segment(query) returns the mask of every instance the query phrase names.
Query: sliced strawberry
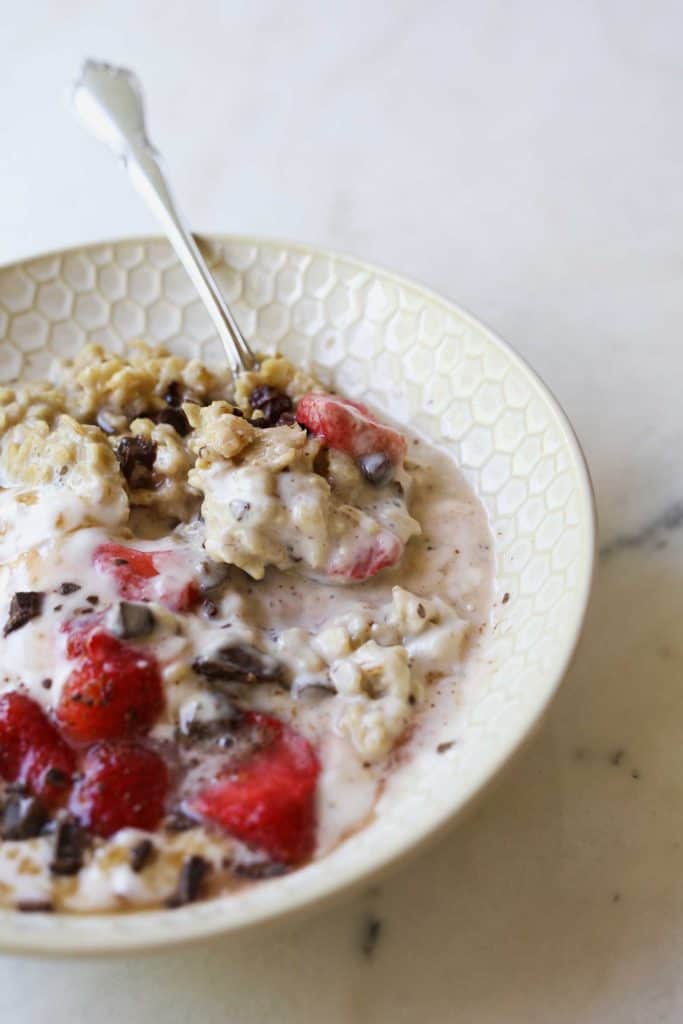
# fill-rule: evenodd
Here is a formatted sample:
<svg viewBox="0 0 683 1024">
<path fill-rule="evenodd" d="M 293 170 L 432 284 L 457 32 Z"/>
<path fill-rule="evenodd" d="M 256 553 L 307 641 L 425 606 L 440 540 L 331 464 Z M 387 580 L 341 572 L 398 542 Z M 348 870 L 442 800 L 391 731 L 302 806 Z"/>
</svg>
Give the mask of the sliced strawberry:
<svg viewBox="0 0 683 1024">
<path fill-rule="evenodd" d="M 198 794 L 188 805 L 191 811 L 219 825 L 241 841 L 265 851 L 273 860 L 290 865 L 300 863 L 311 856 L 315 847 L 316 813 L 315 809 L 316 789 L 320 765 L 314 750 L 303 737 L 277 719 L 261 713 L 252 712 L 245 715 L 246 726 L 252 730 L 256 751 L 228 768 L 225 774 Z"/>
<path fill-rule="evenodd" d="M 128 827 L 150 830 L 157 828 L 164 813 L 169 784 L 169 773 L 164 761 L 157 753 L 140 745 L 125 743 L 100 743 L 88 751 L 83 763 L 82 776 L 73 790 L 69 808 L 84 826 L 101 836 L 108 837 L 120 829 Z"/>
<path fill-rule="evenodd" d="M 37 702 L 24 693 L 12 691 L 0 698 L 0 775 L 7 781 L 23 783 L 29 790 L 50 806 L 57 806 L 62 803 L 68 794 L 76 764 L 74 753 L 60 736 L 56 728 Z"/>
<path fill-rule="evenodd" d="M 106 739 L 117 739 L 145 732 L 153 725 L 164 704 L 161 676 L 156 658 L 147 651 L 127 646 L 107 632 L 95 631 L 83 641 L 81 664 L 69 675 L 63 688 L 56 714 L 58 723 L 65 736 L 74 743 L 87 744 Z"/>
<path fill-rule="evenodd" d="M 380 570 L 397 564 L 402 557 L 405 547 L 402 541 L 394 534 L 387 530 L 382 530 L 348 554 L 333 556 L 326 569 L 327 576 L 335 576 L 356 581 L 361 581 L 376 575 Z"/>
<path fill-rule="evenodd" d="M 185 611 L 191 609 L 197 602 L 199 595 L 198 585 L 191 577 L 180 555 L 173 550 L 151 551 L 142 551 L 112 542 L 99 545 L 94 554 L 94 563 L 97 569 L 115 578 L 119 596 L 130 601 L 156 601 L 175 611 Z"/>
<path fill-rule="evenodd" d="M 99 630 L 105 616 L 105 612 L 98 612 L 65 621 L 59 627 L 60 631 L 66 634 L 66 654 L 69 659 L 77 659 L 86 653 L 88 642 L 94 631 Z"/>
<path fill-rule="evenodd" d="M 366 407 L 358 403 L 326 394 L 306 393 L 299 402 L 296 411 L 297 422 L 319 437 L 323 438 L 329 446 L 356 458 L 373 453 L 383 453 L 395 464 L 400 463 L 406 455 L 406 439 L 392 428 L 378 422 Z"/>
</svg>

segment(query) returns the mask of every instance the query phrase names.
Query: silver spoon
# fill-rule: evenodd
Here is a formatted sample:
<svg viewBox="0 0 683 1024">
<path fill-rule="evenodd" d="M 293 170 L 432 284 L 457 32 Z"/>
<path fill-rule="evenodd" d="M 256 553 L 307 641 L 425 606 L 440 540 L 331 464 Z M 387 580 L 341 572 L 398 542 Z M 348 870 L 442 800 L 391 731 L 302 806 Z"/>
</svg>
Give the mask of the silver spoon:
<svg viewBox="0 0 683 1024">
<path fill-rule="evenodd" d="M 177 211 L 159 162 L 159 155 L 148 138 L 145 126 L 142 92 L 138 79 L 130 70 L 87 59 L 73 88 L 72 101 L 75 111 L 86 128 L 97 138 L 107 144 L 121 161 L 128 172 L 133 185 L 159 220 L 177 255 L 194 284 L 214 324 L 234 373 L 254 368 L 256 359 L 238 326 L 193 238 Z"/>
</svg>

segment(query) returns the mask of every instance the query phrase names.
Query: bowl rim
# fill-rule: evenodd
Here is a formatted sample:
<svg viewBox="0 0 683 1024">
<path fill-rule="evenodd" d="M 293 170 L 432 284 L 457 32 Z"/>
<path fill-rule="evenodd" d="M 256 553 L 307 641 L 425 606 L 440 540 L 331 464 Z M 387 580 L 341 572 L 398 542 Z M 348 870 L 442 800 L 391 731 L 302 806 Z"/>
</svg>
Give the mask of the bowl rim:
<svg viewBox="0 0 683 1024">
<path fill-rule="evenodd" d="M 517 369 L 538 389 L 558 422 L 572 454 L 579 486 L 580 516 L 588 540 L 581 562 L 575 620 L 566 633 L 564 648 L 539 702 L 511 736 L 508 744 L 474 775 L 466 792 L 450 810 L 440 810 L 417 831 L 402 837 L 367 866 L 347 868 L 339 874 L 316 879 L 310 889 L 288 895 L 283 905 L 261 906 L 241 919 L 223 920 L 220 912 L 210 916 L 193 914 L 193 907 L 207 907 L 206 902 L 174 910 L 172 930 L 167 910 L 143 910 L 125 914 L 131 919 L 143 918 L 147 924 L 143 935 L 107 933 L 103 922 L 121 920 L 121 914 L 109 913 L 59 915 L 60 929 L 13 929 L 11 922 L 20 919 L 26 925 L 26 916 L 14 911 L 0 911 L 0 952 L 57 956 L 100 956 L 158 951 L 224 935 L 233 934 L 277 921 L 292 920 L 323 907 L 387 871 L 398 869 L 463 819 L 526 746 L 540 726 L 567 673 L 576 652 L 587 613 L 597 559 L 598 527 L 595 494 L 587 459 L 573 425 L 550 387 L 522 356 L 493 329 L 460 304 L 415 279 L 350 254 L 322 246 L 268 236 L 226 232 L 194 232 L 198 242 L 276 247 L 308 255 L 344 261 L 397 285 L 419 292 L 426 300 L 450 307 L 459 317 L 483 331 Z M 124 245 L 171 244 L 160 234 L 124 234 L 26 254 L 0 264 L 0 273 L 22 265 L 92 249 Z M 94 917 L 103 923 L 102 938 L 86 929 L 79 935 L 79 924 Z M 276 883 L 262 882 L 259 889 Z M 220 910 L 220 899 L 211 904 Z M 41 915 L 30 915 L 37 923 Z M 149 935 L 154 926 L 157 934 Z"/>
</svg>

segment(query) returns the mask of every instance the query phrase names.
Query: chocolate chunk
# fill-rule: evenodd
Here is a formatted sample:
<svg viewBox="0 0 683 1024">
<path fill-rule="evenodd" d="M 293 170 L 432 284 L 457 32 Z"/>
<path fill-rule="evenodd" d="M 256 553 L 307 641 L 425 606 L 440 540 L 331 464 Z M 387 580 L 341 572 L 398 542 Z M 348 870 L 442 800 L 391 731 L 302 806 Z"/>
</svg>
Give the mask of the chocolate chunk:
<svg viewBox="0 0 683 1024">
<path fill-rule="evenodd" d="M 86 597 L 86 601 L 92 605 L 97 605 L 99 602 L 99 597 L 96 595 L 89 595 Z"/>
<path fill-rule="evenodd" d="M 71 780 L 67 774 L 59 769 L 53 767 L 49 767 L 45 775 L 45 781 L 51 785 L 59 788 L 67 786 Z"/>
<path fill-rule="evenodd" d="M 166 392 L 163 397 L 164 400 L 169 406 L 176 407 L 180 406 L 182 399 L 181 387 L 178 381 L 172 381 L 169 385 Z"/>
<path fill-rule="evenodd" d="M 363 476 L 373 485 L 382 485 L 388 481 L 392 472 L 392 463 L 384 453 L 377 452 L 368 454 L 361 456 L 358 460 L 358 466 Z"/>
<path fill-rule="evenodd" d="M 231 414 L 239 418 L 244 418 L 244 414 L 240 408 L 238 407 L 234 407 Z"/>
<path fill-rule="evenodd" d="M 182 865 L 176 891 L 167 901 L 166 905 L 170 908 L 175 908 L 195 901 L 199 898 L 205 879 L 211 868 L 210 863 L 204 858 L 198 855 L 191 855 Z"/>
<path fill-rule="evenodd" d="M 234 499 L 229 502 L 229 508 L 232 515 L 236 521 L 241 522 L 247 515 L 251 507 L 250 502 L 238 499 Z"/>
<path fill-rule="evenodd" d="M 123 437 L 116 447 L 116 453 L 122 473 L 131 486 L 150 488 L 153 484 L 151 473 L 156 457 L 157 447 L 156 443 L 140 436 Z"/>
<path fill-rule="evenodd" d="M 81 589 L 81 585 L 73 582 L 63 582 L 58 586 L 57 591 L 61 596 L 67 596 Z"/>
<path fill-rule="evenodd" d="M 191 430 L 189 422 L 185 414 L 182 409 L 168 408 L 160 411 L 154 417 L 157 423 L 166 424 L 170 425 L 180 437 L 185 437 Z"/>
<path fill-rule="evenodd" d="M 3 809 L 0 831 L 3 839 L 10 840 L 21 840 L 33 838 L 39 835 L 48 817 L 47 810 L 39 800 L 32 796 L 22 795 L 17 793 L 10 796 Z"/>
<path fill-rule="evenodd" d="M 156 854 L 156 848 L 151 840 L 145 838 L 136 843 L 130 850 L 130 865 L 132 870 L 136 873 L 140 873 L 154 858 Z"/>
<path fill-rule="evenodd" d="M 48 900 L 41 900 L 37 899 L 33 900 L 28 899 L 18 901 L 15 906 L 17 911 L 24 913 L 49 913 L 54 912 L 54 906 L 52 902 Z"/>
<path fill-rule="evenodd" d="M 250 684 L 264 682 L 283 683 L 283 666 L 275 659 L 249 644 L 244 644 L 230 644 L 219 648 L 209 656 L 195 658 L 192 665 L 194 671 L 208 680 Z"/>
<path fill-rule="evenodd" d="M 251 420 L 252 425 L 260 427 L 271 427 L 277 424 L 283 414 L 291 412 L 293 408 L 293 404 L 291 398 L 283 392 L 268 385 L 263 385 L 254 389 L 249 398 L 251 408 L 261 412 L 263 416 Z"/>
<path fill-rule="evenodd" d="M 53 852 L 53 858 L 49 868 L 54 874 L 70 876 L 78 873 L 83 864 L 85 836 L 83 831 L 77 822 L 65 818 L 57 824 Z"/>
<path fill-rule="evenodd" d="M 169 814 L 164 821 L 164 826 L 167 831 L 172 832 L 183 832 L 193 828 L 197 827 L 197 821 L 188 816 L 181 810 L 177 809 Z"/>
<path fill-rule="evenodd" d="M 29 592 L 16 592 L 10 602 L 8 618 L 3 630 L 3 636 L 21 628 L 34 618 L 40 615 L 42 611 L 44 596 L 43 592 Z"/>
<path fill-rule="evenodd" d="M 156 624 L 155 616 L 146 604 L 120 601 L 113 613 L 113 620 L 111 624 L 111 628 L 115 635 L 123 639 L 133 639 L 148 635 L 153 632 Z"/>
<path fill-rule="evenodd" d="M 262 862 L 244 863 L 235 863 L 230 865 L 230 869 L 235 876 L 242 878 L 253 880 L 261 880 L 271 878 L 278 877 L 284 874 L 289 870 L 287 866 L 279 862 L 269 861 L 260 861 Z"/>
<path fill-rule="evenodd" d="M 230 747 L 236 742 L 233 733 L 234 729 L 240 724 L 242 717 L 241 713 L 231 705 L 227 705 L 224 714 L 219 718 L 208 721 L 203 721 L 199 719 L 193 719 L 184 724 L 183 730 L 178 732 L 177 737 L 178 741 L 208 741 L 224 750 Z"/>
</svg>

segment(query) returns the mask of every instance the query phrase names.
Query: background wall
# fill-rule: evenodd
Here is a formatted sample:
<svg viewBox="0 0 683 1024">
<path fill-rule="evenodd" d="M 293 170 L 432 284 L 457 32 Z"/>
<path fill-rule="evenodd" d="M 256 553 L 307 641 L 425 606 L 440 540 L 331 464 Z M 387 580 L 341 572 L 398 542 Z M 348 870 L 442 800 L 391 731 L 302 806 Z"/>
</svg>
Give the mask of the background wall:
<svg viewBox="0 0 683 1024">
<path fill-rule="evenodd" d="M 452 1021 L 570 1022 L 680 1021 L 683 1010 L 679 965 L 683 934 L 683 884 L 680 880 L 682 729 L 680 616 L 683 600 L 681 396 L 683 85 L 683 10 L 677 2 L 498 0 L 224 2 L 0 0 L 0 261 L 56 246 L 152 229 L 151 219 L 108 154 L 85 136 L 65 109 L 64 89 L 85 55 L 129 64 L 145 82 L 152 136 L 163 152 L 181 204 L 196 229 L 250 232 L 316 242 L 379 262 L 424 281 L 474 311 L 521 350 L 555 391 L 577 426 L 596 479 L 606 556 L 581 654 L 541 736 L 476 818 L 384 886 L 275 937 L 263 935 L 142 961 L 89 965 L 0 960 L 0 1020 L 29 1021 L 186 1020 Z M 360 949 L 369 920 L 381 919 L 380 939 L 371 957 Z"/>
</svg>

